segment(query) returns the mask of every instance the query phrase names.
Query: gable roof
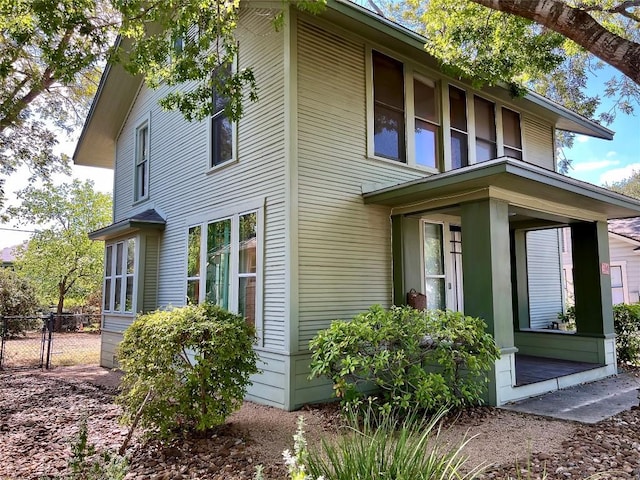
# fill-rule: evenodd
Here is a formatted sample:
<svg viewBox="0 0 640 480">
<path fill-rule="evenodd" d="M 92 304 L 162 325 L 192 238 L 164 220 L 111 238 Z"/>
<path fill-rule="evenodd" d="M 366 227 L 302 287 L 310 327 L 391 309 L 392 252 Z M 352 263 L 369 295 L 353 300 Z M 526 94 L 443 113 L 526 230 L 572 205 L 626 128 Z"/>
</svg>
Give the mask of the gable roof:
<svg viewBox="0 0 640 480">
<path fill-rule="evenodd" d="M 633 217 L 631 218 L 611 220 L 608 223 L 608 230 L 612 233 L 640 243 L 640 217 Z"/>
<path fill-rule="evenodd" d="M 116 140 L 137 93 L 142 84 L 142 76 L 132 76 L 119 64 L 108 64 L 103 72 L 98 88 L 73 155 L 74 164 L 80 165 L 113 168 L 114 164 Z M 390 36 L 416 54 L 416 48 L 423 56 L 426 38 L 411 30 L 348 0 L 327 0 L 327 7 L 321 16 L 352 31 L 356 21 L 357 29 Z M 555 124 L 556 128 L 590 136 L 611 140 L 614 132 L 534 92 L 529 92 L 522 98 L 511 98 L 507 89 L 500 87 L 489 87 L 484 91 L 513 102 L 527 111 L 552 120 Z M 126 51 L 127 41 L 118 38 L 116 46 L 120 46 Z M 437 69 L 437 61 L 433 58 L 433 64 Z"/>
</svg>

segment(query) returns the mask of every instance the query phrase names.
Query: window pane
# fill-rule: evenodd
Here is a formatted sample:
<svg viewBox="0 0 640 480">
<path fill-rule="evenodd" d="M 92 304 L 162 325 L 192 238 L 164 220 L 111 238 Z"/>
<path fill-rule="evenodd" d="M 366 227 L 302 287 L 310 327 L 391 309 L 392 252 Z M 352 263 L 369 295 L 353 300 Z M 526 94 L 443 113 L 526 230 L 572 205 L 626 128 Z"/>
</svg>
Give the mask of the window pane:
<svg viewBox="0 0 640 480">
<path fill-rule="evenodd" d="M 404 110 L 404 91 L 403 68 L 402 63 L 391 58 L 374 51 L 373 56 L 374 94 L 375 103 L 379 102 L 397 109 Z"/>
<path fill-rule="evenodd" d="M 238 309 L 238 313 L 246 319 L 247 323 L 255 326 L 255 315 L 256 293 L 256 278 L 252 276 L 250 277 L 243 277 L 239 278 Z"/>
<path fill-rule="evenodd" d="M 256 240 L 257 234 L 256 226 L 257 215 L 256 212 L 240 216 L 239 221 L 239 242 L 239 273 L 256 273 L 256 260 L 257 244 Z"/>
<path fill-rule="evenodd" d="M 123 248 L 124 244 L 119 242 L 116 246 L 116 275 L 122 275 L 123 267 Z"/>
<path fill-rule="evenodd" d="M 442 225 L 438 224 L 426 223 L 424 225 L 424 249 L 425 271 L 425 275 L 444 275 L 444 268 L 442 242 Z"/>
<path fill-rule="evenodd" d="M 199 280 L 187 280 L 187 304 L 194 304 L 194 305 L 199 303 L 199 292 L 200 284 Z"/>
<path fill-rule="evenodd" d="M 212 100 L 214 107 L 214 112 L 219 112 L 224 109 L 228 102 L 228 98 L 224 96 L 223 92 L 218 91 L 214 88 L 212 92 Z M 214 77 L 219 77 L 218 82 L 222 83 L 227 81 L 227 80 L 231 75 L 231 64 L 224 64 L 226 65 L 221 65 L 215 69 L 214 73 Z"/>
<path fill-rule="evenodd" d="M 468 166 L 468 136 L 467 134 L 455 131 L 451 131 L 451 147 L 452 169 L 455 169 Z"/>
<path fill-rule="evenodd" d="M 146 163 L 142 163 L 136 166 L 136 199 L 146 196 Z"/>
<path fill-rule="evenodd" d="M 134 276 L 127 276 L 126 281 L 125 307 L 125 312 L 131 312 L 133 308 L 132 300 L 133 296 Z"/>
<path fill-rule="evenodd" d="M 494 104 L 491 102 L 479 97 L 474 97 L 475 120 L 476 136 L 481 139 L 488 140 L 495 142 L 496 138 L 495 125 L 495 117 Z"/>
<path fill-rule="evenodd" d="M 445 310 L 445 278 L 426 278 L 426 285 L 427 307 L 429 309 L 438 309 Z"/>
<path fill-rule="evenodd" d="M 506 108 L 502 108 L 503 133 L 505 146 L 515 147 L 517 149 L 522 149 L 520 123 L 520 117 L 518 113 Z"/>
<path fill-rule="evenodd" d="M 211 120 L 212 124 L 211 129 L 212 127 L 212 154 L 211 165 L 214 166 L 221 164 L 232 159 L 232 123 L 225 115 L 219 115 Z"/>
<path fill-rule="evenodd" d="M 127 274 L 134 274 L 135 254 L 135 239 L 129 239 L 127 243 Z"/>
<path fill-rule="evenodd" d="M 405 161 L 404 146 L 405 139 L 404 128 L 404 112 L 399 112 L 376 104 L 374 111 L 374 145 L 375 155 L 380 156 L 394 160 Z"/>
<path fill-rule="evenodd" d="M 612 287 L 622 287 L 623 285 L 622 268 L 621 266 L 611 266 L 610 268 L 611 282 Z"/>
<path fill-rule="evenodd" d="M 438 168 L 437 161 L 437 139 L 438 127 L 430 123 L 417 119 L 415 120 L 415 137 L 416 159 L 416 163 L 420 165 L 436 168 Z"/>
<path fill-rule="evenodd" d="M 112 275 L 112 261 L 113 263 L 112 253 L 113 247 L 111 246 L 107 246 L 106 248 L 105 263 L 105 276 L 109 277 L 110 276 Z"/>
<path fill-rule="evenodd" d="M 496 158 L 496 144 L 480 139 L 476 139 L 476 161 L 477 163 L 486 161 L 492 159 Z"/>
<path fill-rule="evenodd" d="M 436 103 L 436 93 L 435 86 L 431 86 L 417 80 L 414 80 L 414 100 L 415 116 L 425 120 L 429 120 L 438 123 Z"/>
<path fill-rule="evenodd" d="M 624 293 L 623 288 L 619 287 L 615 288 L 612 288 L 612 304 L 614 305 L 624 303 Z"/>
<path fill-rule="evenodd" d="M 467 131 L 466 100 L 466 93 L 458 88 L 449 85 L 450 116 L 451 127 L 465 132 Z"/>
<path fill-rule="evenodd" d="M 206 299 L 224 308 L 229 308 L 230 257 L 231 220 L 223 220 L 223 221 L 212 223 L 208 225 L 207 234 L 207 250 L 206 289 Z"/>
<path fill-rule="evenodd" d="M 505 156 L 506 156 L 520 160 L 522 160 L 522 151 L 513 149 L 505 146 L 504 151 Z"/>
<path fill-rule="evenodd" d="M 105 282 L 104 292 L 103 305 L 103 309 L 106 311 L 110 310 L 111 288 L 112 279 L 106 279 Z"/>
<path fill-rule="evenodd" d="M 197 226 L 189 229 L 188 234 L 187 273 L 187 277 L 195 277 L 200 275 L 200 254 L 201 232 L 201 226 Z"/>
<path fill-rule="evenodd" d="M 114 311 L 120 311 L 122 308 L 122 278 L 116 278 L 115 283 L 115 296 Z"/>
</svg>

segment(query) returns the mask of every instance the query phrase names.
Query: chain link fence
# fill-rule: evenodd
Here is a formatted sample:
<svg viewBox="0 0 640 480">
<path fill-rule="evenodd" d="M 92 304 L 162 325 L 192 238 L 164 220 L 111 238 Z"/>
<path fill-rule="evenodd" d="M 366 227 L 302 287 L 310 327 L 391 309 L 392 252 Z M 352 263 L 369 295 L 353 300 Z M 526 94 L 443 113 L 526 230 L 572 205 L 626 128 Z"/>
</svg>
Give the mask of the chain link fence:
<svg viewBox="0 0 640 480">
<path fill-rule="evenodd" d="M 43 316 L 19 317 L 0 317 L 0 369 L 25 368 L 51 368 L 57 366 L 99 364 L 100 346 L 100 315 L 80 314 L 66 314 L 60 315 L 50 314 Z"/>
</svg>

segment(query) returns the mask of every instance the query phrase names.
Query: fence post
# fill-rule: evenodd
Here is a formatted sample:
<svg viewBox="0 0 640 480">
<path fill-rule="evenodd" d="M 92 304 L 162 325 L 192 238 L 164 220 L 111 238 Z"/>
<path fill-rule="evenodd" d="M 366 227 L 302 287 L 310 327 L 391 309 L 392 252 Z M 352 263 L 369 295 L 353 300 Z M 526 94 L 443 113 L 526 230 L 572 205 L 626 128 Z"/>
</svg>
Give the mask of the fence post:
<svg viewBox="0 0 640 480">
<path fill-rule="evenodd" d="M 3 364 L 5 347 L 5 343 L 8 330 L 7 319 L 3 316 L 0 315 L 0 370 L 4 369 L 3 368 Z"/>
<path fill-rule="evenodd" d="M 47 333 L 48 330 L 47 325 L 48 321 L 48 317 L 39 316 L 42 321 L 41 336 L 41 342 L 40 361 L 39 368 L 44 368 L 44 361 Z"/>
<path fill-rule="evenodd" d="M 54 314 L 50 313 L 47 323 L 48 337 L 47 345 L 46 366 L 46 370 L 50 369 L 51 357 L 51 353 L 52 337 L 54 326 Z"/>
</svg>

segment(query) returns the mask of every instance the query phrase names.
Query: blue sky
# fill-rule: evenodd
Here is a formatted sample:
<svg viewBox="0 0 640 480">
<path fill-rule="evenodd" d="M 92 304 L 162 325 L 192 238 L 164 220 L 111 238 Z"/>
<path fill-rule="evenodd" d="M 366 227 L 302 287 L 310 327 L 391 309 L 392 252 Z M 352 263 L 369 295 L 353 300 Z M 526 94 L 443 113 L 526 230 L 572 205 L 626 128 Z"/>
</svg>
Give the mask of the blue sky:
<svg viewBox="0 0 640 480">
<path fill-rule="evenodd" d="M 640 105 L 636 105 L 634 116 L 618 113 L 614 122 L 607 127 L 615 132 L 614 140 L 610 141 L 593 138 L 580 135 L 576 137 L 574 147 L 566 151 L 567 157 L 573 159 L 572 168 L 569 172 L 569 176 L 598 185 L 609 183 L 627 178 L 635 171 L 640 171 Z M 604 81 L 611 76 L 612 68 L 607 67 L 602 69 L 597 77 L 591 78 L 588 84 L 589 94 L 600 93 L 604 90 Z M 598 111 L 608 111 L 612 104 L 611 99 L 604 99 Z"/>
</svg>

